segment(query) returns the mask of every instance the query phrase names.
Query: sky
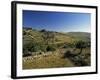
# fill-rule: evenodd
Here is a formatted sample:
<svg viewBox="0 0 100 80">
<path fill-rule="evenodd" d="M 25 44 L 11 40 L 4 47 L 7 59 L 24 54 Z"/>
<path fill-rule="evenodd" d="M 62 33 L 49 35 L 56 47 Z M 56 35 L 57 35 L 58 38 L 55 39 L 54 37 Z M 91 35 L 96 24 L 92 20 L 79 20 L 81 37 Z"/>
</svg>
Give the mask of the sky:
<svg viewBox="0 0 100 80">
<path fill-rule="evenodd" d="M 43 11 L 23 10 L 23 27 L 33 27 L 31 28 L 39 30 L 44 29 L 49 31 L 64 32 L 90 32 L 91 24 L 91 14 L 89 13 L 81 13 L 77 12 L 79 13 L 71 12 L 59 12 Z"/>
</svg>

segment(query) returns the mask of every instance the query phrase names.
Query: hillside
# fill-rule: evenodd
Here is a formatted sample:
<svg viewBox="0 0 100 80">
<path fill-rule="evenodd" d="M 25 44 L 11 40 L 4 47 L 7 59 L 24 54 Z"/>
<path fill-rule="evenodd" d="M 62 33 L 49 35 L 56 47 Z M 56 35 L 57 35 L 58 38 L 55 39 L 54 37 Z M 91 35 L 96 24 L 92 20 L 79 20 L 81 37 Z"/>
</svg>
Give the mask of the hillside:
<svg viewBox="0 0 100 80">
<path fill-rule="evenodd" d="M 29 42 L 34 41 L 32 42 L 39 43 L 44 43 L 45 44 L 48 39 L 49 44 L 53 44 L 68 43 L 73 43 L 75 41 L 81 40 L 89 42 L 90 40 L 90 33 L 82 32 L 74 32 L 62 33 L 58 32 L 48 31 L 44 30 L 43 32 L 41 29 L 41 31 L 33 29 L 29 29 L 29 30 L 24 28 L 23 33 L 23 43 L 26 44 Z"/>
<path fill-rule="evenodd" d="M 90 41 L 91 35 L 90 33 L 86 32 L 69 32 L 68 31 L 67 36 L 69 36 L 73 38 L 86 41 Z"/>
<path fill-rule="evenodd" d="M 59 32 L 49 31 L 42 29 L 44 30 L 37 30 L 30 28 L 23 28 L 23 69 L 28 69 L 45 68 L 53 68 L 58 67 L 56 68 L 63 67 L 68 67 L 85 66 L 89 66 L 91 63 L 90 55 L 91 57 L 90 51 L 91 47 L 90 42 L 90 33 L 82 32 L 71 32 L 65 33 Z"/>
</svg>

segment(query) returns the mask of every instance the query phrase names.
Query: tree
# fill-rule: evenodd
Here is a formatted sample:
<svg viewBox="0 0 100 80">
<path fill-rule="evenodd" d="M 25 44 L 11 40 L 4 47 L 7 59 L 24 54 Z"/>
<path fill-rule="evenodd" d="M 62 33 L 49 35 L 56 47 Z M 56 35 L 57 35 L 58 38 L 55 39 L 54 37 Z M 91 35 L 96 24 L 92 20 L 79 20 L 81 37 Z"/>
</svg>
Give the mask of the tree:
<svg viewBox="0 0 100 80">
<path fill-rule="evenodd" d="M 39 32 L 47 32 L 45 31 L 47 30 L 43 29 Z"/>
<path fill-rule="evenodd" d="M 55 51 L 57 49 L 52 45 L 48 45 L 46 49 L 48 51 Z"/>
<path fill-rule="evenodd" d="M 46 45 L 47 45 L 51 42 L 53 44 L 55 40 L 55 33 L 48 31 L 44 32 L 44 36 L 43 34 L 42 36 L 45 41 Z M 42 32 L 43 32 L 43 31 L 42 30 Z"/>
<path fill-rule="evenodd" d="M 85 48 L 86 47 L 86 43 L 83 41 L 78 41 L 77 43 L 76 41 L 75 48 L 81 49 L 79 50 L 81 51 L 77 54 L 81 54 L 84 47 Z"/>
<path fill-rule="evenodd" d="M 29 52 L 27 47 L 23 47 L 23 57 L 31 56 L 32 55 L 30 51 Z"/>
<path fill-rule="evenodd" d="M 23 35 L 26 35 L 27 33 L 24 29 L 23 31 Z"/>
</svg>

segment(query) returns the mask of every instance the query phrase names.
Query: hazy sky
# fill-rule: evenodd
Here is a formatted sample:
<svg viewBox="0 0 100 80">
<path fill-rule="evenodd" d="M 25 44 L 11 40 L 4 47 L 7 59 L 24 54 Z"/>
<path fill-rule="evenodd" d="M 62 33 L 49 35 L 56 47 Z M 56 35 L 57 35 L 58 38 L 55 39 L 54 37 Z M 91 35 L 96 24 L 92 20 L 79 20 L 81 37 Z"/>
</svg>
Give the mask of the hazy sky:
<svg viewBox="0 0 100 80">
<path fill-rule="evenodd" d="M 74 13 L 68 12 L 55 12 L 41 11 L 37 11 L 23 10 L 23 27 L 32 27 L 33 29 L 37 29 L 39 30 L 44 29 L 52 31 L 63 32 L 70 32 L 75 31 L 86 32 L 90 32 L 91 22 L 90 23 L 91 18 L 91 14 L 89 13 L 78 13 L 72 12 Z"/>
</svg>

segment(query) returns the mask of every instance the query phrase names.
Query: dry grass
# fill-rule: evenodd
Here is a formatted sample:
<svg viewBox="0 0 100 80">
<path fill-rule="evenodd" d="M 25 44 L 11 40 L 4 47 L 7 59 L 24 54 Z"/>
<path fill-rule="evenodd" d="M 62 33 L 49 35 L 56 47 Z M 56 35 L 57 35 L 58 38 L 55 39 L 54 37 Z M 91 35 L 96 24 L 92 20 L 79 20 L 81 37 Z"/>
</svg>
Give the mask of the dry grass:
<svg viewBox="0 0 100 80">
<path fill-rule="evenodd" d="M 63 55 L 59 54 L 56 54 L 56 56 L 54 52 L 53 54 L 46 56 L 44 56 L 38 57 L 32 60 L 27 61 L 23 61 L 23 69 L 30 69 L 43 68 L 50 68 L 63 67 L 70 67 L 74 66 L 69 59 L 65 58 L 67 59 L 63 59 L 61 56 Z"/>
<path fill-rule="evenodd" d="M 64 59 L 63 57 L 62 59 L 63 53 L 60 52 L 62 51 L 57 50 L 59 51 L 56 51 L 51 54 L 46 56 L 42 55 L 36 57 L 36 58 L 33 57 L 35 56 L 31 56 L 31 58 L 34 58 L 33 60 L 30 59 L 26 61 L 23 61 L 23 69 L 33 69 L 46 68 L 53 68 L 66 67 L 75 67 L 76 65 L 68 58 Z M 82 53 L 83 54 L 85 54 L 90 53 L 90 49 L 84 49 Z M 90 59 L 88 59 L 89 64 L 90 63 Z M 78 49 L 77 51 L 79 51 Z"/>
</svg>

